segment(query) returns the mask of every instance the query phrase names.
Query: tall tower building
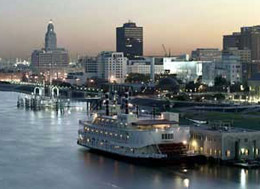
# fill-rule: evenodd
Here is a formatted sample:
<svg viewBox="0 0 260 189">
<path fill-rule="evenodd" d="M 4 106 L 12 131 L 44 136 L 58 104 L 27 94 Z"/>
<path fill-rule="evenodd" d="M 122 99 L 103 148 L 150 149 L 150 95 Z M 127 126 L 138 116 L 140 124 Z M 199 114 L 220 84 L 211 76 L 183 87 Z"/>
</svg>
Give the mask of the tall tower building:
<svg viewBox="0 0 260 189">
<path fill-rule="evenodd" d="M 69 57 L 68 52 L 66 49 L 62 48 L 57 48 L 57 43 L 56 34 L 54 31 L 54 26 L 52 22 L 53 21 L 50 21 L 47 28 L 47 32 L 45 36 L 45 48 L 38 50 L 34 50 L 31 57 L 31 61 L 34 73 L 44 73 L 45 75 L 52 76 L 52 78 L 58 78 L 62 77 L 65 73 L 69 63 Z"/>
<path fill-rule="evenodd" d="M 123 27 L 118 27 L 116 30 L 116 37 L 117 41 L 116 42 L 116 46 L 117 52 L 123 52 L 125 57 L 132 59 L 139 58 L 137 57 L 143 56 L 143 27 L 137 27 L 135 23 L 129 21 L 129 22 L 124 24 Z"/>
<path fill-rule="evenodd" d="M 56 34 L 54 30 L 54 26 L 52 20 L 50 20 L 50 21 L 47 28 L 47 32 L 45 36 L 45 49 L 46 51 L 51 50 L 55 50 L 57 47 L 57 41 Z"/>
</svg>

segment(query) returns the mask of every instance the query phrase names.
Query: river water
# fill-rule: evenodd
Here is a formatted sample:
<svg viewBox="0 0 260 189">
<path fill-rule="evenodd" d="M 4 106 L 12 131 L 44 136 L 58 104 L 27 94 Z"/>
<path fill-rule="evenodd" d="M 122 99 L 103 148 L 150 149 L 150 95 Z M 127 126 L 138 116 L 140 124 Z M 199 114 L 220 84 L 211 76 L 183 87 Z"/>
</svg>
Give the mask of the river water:
<svg viewBox="0 0 260 189">
<path fill-rule="evenodd" d="M 18 93 L 6 92 L 0 92 L 0 189 L 48 189 L 66 189 L 119 188 L 139 189 L 160 188 L 164 189 L 169 188 L 181 189 L 182 188 L 206 189 L 217 188 L 250 188 L 248 189 L 260 188 L 260 170 L 246 170 L 238 168 L 219 166 L 210 166 L 206 165 L 185 170 L 177 167 L 167 167 L 157 168 L 133 165 L 88 152 L 88 150 L 76 144 L 78 124 L 79 119 L 84 119 L 86 114 L 85 110 L 81 108 L 73 108 L 62 115 L 52 111 L 46 111 L 36 112 L 17 109 L 16 104 Z M 85 107 L 80 103 L 74 105 L 80 107 Z"/>
</svg>

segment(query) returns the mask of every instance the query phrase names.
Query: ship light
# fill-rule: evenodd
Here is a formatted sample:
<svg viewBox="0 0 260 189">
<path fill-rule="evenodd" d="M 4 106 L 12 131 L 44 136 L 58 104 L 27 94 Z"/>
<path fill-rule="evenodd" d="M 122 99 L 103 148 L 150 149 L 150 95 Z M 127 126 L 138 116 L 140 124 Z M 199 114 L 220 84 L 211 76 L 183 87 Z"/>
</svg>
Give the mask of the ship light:
<svg viewBox="0 0 260 189">
<path fill-rule="evenodd" d="M 83 136 L 80 134 L 79 136 L 80 140 L 83 140 Z"/>
<path fill-rule="evenodd" d="M 192 142 L 192 147 L 196 148 L 198 145 L 196 141 L 194 139 Z"/>
<path fill-rule="evenodd" d="M 184 145 L 187 145 L 187 141 L 185 139 L 183 142 Z"/>
</svg>

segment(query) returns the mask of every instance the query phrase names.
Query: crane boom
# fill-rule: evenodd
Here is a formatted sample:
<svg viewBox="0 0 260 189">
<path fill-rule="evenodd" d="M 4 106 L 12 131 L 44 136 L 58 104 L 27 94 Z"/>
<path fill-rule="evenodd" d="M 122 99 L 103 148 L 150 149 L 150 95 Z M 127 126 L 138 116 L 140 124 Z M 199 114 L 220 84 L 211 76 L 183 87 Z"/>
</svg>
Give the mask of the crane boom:
<svg viewBox="0 0 260 189">
<path fill-rule="evenodd" d="M 167 55 L 168 57 L 168 54 L 164 44 L 162 44 L 163 49 L 166 57 Z"/>
</svg>

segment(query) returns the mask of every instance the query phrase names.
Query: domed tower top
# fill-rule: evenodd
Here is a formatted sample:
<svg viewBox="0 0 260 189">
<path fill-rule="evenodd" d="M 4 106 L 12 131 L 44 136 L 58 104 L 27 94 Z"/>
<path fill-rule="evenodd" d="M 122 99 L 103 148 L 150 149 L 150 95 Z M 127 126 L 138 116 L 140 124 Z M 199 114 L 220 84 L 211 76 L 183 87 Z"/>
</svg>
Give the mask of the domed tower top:
<svg viewBox="0 0 260 189">
<path fill-rule="evenodd" d="M 54 27 L 53 22 L 54 21 L 50 20 L 48 26 L 48 31 L 54 31 Z"/>
<path fill-rule="evenodd" d="M 54 27 L 53 22 L 54 21 L 50 20 L 47 28 L 47 32 L 45 36 L 45 48 L 46 52 L 48 50 L 55 50 L 57 48 L 57 44 L 56 33 L 54 31 Z"/>
</svg>

